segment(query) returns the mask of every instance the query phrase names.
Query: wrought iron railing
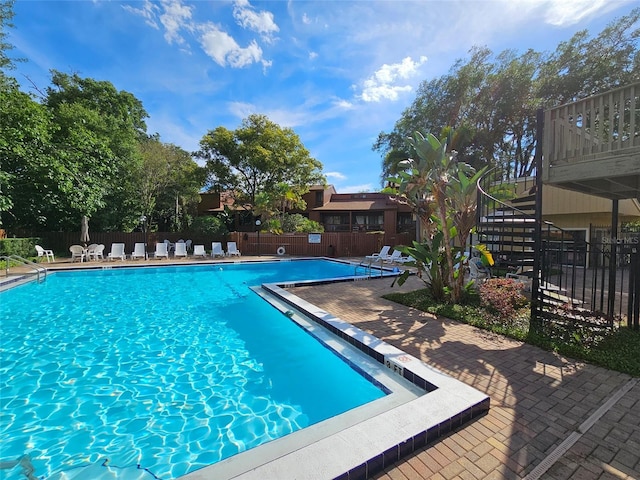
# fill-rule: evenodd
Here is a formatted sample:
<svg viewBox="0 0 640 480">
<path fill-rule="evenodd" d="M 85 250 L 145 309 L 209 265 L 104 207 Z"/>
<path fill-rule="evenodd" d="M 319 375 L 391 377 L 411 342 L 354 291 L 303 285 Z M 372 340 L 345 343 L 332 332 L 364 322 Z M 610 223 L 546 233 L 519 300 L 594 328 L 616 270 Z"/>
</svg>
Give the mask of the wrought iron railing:
<svg viewBox="0 0 640 480">
<path fill-rule="evenodd" d="M 485 244 L 492 253 L 498 267 L 531 277 L 534 290 L 532 294 L 532 316 L 537 319 L 610 328 L 617 323 L 626 323 L 637 328 L 639 323 L 638 305 L 640 301 L 640 269 L 638 265 L 638 251 L 640 239 L 634 237 L 625 242 L 590 242 L 575 237 L 576 232 L 564 230 L 548 222 L 542 222 L 538 229 L 539 217 L 535 215 L 537 185 L 528 183 L 525 189 L 515 180 L 504 180 L 497 169 L 484 175 L 478 182 L 477 231 L 477 242 Z M 523 197 L 528 208 L 520 208 L 515 206 Z"/>
</svg>

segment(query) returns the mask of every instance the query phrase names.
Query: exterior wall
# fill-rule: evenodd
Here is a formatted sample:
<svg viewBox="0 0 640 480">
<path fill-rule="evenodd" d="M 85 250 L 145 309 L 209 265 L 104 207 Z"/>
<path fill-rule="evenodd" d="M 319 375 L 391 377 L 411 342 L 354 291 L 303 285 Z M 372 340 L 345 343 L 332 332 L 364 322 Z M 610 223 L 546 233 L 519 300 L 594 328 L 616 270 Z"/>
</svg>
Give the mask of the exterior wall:
<svg viewBox="0 0 640 480">
<path fill-rule="evenodd" d="M 612 209 L 612 200 L 556 187 L 545 185 L 543 188 L 543 216 L 547 216 L 561 214 L 596 214 L 609 213 L 609 223 Z M 640 218 L 640 208 L 634 200 L 628 199 L 619 201 L 619 212 L 620 216 Z"/>
</svg>

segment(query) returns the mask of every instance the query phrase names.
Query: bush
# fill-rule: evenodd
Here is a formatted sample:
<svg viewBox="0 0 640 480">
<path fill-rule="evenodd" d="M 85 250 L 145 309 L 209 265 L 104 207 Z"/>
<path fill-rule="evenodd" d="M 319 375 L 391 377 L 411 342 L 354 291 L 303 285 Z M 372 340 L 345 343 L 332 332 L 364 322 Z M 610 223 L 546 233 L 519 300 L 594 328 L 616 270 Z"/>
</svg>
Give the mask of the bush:
<svg viewBox="0 0 640 480">
<path fill-rule="evenodd" d="M 0 255 L 7 256 L 12 255 L 16 255 L 27 258 L 36 256 L 35 245 L 41 240 L 38 238 L 6 238 L 4 239 L 0 239 Z"/>
<path fill-rule="evenodd" d="M 480 298 L 481 304 L 485 309 L 493 318 L 497 322 L 505 324 L 511 324 L 518 321 L 523 309 L 528 305 L 528 301 L 522 293 L 524 286 L 521 282 L 517 282 L 511 279 L 503 278 L 490 278 L 480 285 Z"/>
</svg>

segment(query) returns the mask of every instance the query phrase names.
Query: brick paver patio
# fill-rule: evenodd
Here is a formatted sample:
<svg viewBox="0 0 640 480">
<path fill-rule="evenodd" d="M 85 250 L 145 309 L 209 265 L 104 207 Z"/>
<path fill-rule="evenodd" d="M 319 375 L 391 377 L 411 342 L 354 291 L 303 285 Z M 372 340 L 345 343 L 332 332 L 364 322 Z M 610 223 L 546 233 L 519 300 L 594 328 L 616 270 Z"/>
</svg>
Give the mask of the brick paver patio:
<svg viewBox="0 0 640 480">
<path fill-rule="evenodd" d="M 429 479 L 514 479 L 525 478 L 570 479 L 640 479 L 640 382 L 627 375 L 564 358 L 541 349 L 444 318 L 440 318 L 382 299 L 380 295 L 392 291 L 408 291 L 423 287 L 418 279 L 412 279 L 403 286 L 390 288 L 390 279 L 377 279 L 368 281 L 293 288 L 292 293 L 421 359 L 429 364 L 491 396 L 491 408 L 488 414 L 434 445 L 422 449 L 373 478 L 380 480 Z M 631 388 L 581 436 L 578 428 L 617 392 L 624 387 Z M 559 446 L 573 434 L 578 440 L 541 475 L 535 470 Z"/>
</svg>

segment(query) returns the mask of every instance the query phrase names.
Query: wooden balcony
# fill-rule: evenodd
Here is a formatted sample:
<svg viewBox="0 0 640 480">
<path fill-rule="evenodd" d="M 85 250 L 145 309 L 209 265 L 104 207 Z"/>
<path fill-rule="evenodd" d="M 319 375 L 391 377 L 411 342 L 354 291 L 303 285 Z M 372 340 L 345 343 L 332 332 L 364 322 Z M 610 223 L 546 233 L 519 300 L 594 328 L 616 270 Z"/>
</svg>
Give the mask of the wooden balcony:
<svg viewBox="0 0 640 480">
<path fill-rule="evenodd" d="M 543 146 L 543 183 L 612 199 L 640 198 L 640 82 L 585 99 L 545 110 Z"/>
</svg>

